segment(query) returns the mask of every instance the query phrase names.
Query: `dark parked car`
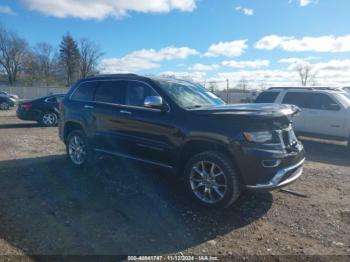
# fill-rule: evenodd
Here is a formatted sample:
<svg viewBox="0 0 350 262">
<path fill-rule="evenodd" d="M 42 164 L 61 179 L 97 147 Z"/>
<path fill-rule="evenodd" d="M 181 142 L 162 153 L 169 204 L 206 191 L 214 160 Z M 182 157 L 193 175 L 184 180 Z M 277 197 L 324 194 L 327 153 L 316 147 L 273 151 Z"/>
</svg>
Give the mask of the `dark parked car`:
<svg viewBox="0 0 350 262">
<path fill-rule="evenodd" d="M 0 110 L 6 110 L 10 109 L 10 108 L 15 106 L 16 102 L 16 100 L 15 99 L 10 97 L 11 96 L 4 95 L 0 95 Z"/>
<path fill-rule="evenodd" d="M 64 94 L 56 94 L 29 100 L 22 101 L 18 103 L 17 112 L 17 117 L 22 120 L 35 121 L 44 126 L 56 126 L 58 122 L 59 112 L 59 104 L 62 100 L 64 98 Z"/>
<path fill-rule="evenodd" d="M 19 97 L 17 95 L 8 93 L 4 91 L 0 91 L 0 96 L 8 96 L 16 100 L 17 101 Z"/>
<path fill-rule="evenodd" d="M 67 153 L 72 163 L 78 167 L 91 165 L 95 162 L 97 154 L 109 154 L 167 168 L 180 175 L 185 182 L 184 187 L 198 202 L 210 207 L 226 207 L 232 204 L 239 196 L 242 189 L 261 190 L 270 190 L 286 186 L 301 176 L 304 159 L 303 145 L 297 140 L 291 127 L 291 117 L 297 112 L 296 108 L 286 105 L 258 104 L 227 105 L 220 99 L 201 86 L 193 83 L 169 78 L 143 77 L 131 74 L 124 75 L 98 76 L 79 81 L 72 87 L 62 102 L 59 125 L 59 133 L 66 146 Z"/>
</svg>

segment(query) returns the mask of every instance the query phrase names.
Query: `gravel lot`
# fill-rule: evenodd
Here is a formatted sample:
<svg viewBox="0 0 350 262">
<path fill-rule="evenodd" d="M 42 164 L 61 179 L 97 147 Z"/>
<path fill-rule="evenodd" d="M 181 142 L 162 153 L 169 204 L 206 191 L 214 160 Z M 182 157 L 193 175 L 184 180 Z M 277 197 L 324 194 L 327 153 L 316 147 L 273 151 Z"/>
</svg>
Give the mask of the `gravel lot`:
<svg viewBox="0 0 350 262">
<path fill-rule="evenodd" d="M 181 183 L 163 170 L 159 170 L 123 160 L 104 158 L 93 170 L 85 171 L 72 168 L 66 158 L 63 145 L 58 137 L 57 128 L 42 128 L 33 123 L 16 120 L 14 109 L 10 111 L 0 111 L 0 255 L 25 254 L 29 260 L 34 259 L 29 255 L 42 254 L 110 254 L 114 255 L 127 254 L 172 254 L 176 253 L 218 255 L 297 255 L 301 254 L 314 255 L 350 255 L 350 154 L 344 144 L 313 140 L 303 140 L 307 153 L 307 160 L 303 177 L 287 188 L 305 194 L 306 198 L 277 191 L 270 193 L 244 193 L 235 205 L 223 211 L 209 211 L 198 207 L 187 199 L 181 187 Z"/>
</svg>

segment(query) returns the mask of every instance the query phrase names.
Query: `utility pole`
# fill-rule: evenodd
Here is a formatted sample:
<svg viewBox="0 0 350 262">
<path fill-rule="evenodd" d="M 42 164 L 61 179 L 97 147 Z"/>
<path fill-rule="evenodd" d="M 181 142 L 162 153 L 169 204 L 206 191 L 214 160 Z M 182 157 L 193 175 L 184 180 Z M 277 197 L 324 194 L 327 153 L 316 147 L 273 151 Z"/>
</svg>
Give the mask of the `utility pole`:
<svg viewBox="0 0 350 262">
<path fill-rule="evenodd" d="M 227 85 L 226 90 L 226 94 L 227 98 L 226 99 L 227 101 L 225 102 L 229 103 L 229 79 L 226 79 L 226 83 Z"/>
</svg>

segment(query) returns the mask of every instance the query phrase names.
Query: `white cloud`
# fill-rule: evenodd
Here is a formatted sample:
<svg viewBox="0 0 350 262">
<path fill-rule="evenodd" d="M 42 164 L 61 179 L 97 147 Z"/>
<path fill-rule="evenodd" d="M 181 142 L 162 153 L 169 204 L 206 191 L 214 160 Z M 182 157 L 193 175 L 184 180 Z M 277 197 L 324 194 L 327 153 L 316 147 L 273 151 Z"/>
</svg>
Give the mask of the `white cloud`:
<svg viewBox="0 0 350 262">
<path fill-rule="evenodd" d="M 336 37 L 332 35 L 327 36 L 313 37 L 305 37 L 298 39 L 294 37 L 290 37 L 273 35 L 269 35 L 264 37 L 255 44 L 256 49 L 263 49 L 267 50 L 280 49 L 290 52 L 305 52 L 309 51 L 318 52 L 329 52 L 333 53 L 340 52 L 350 52 L 350 35 L 347 35 Z"/>
<path fill-rule="evenodd" d="M 199 54 L 197 50 L 186 47 L 181 47 L 179 48 L 171 46 L 159 50 L 149 49 L 143 49 L 135 51 L 121 58 L 113 58 L 103 59 L 101 63 L 101 68 L 104 73 L 129 72 L 136 72 L 138 71 L 152 69 L 160 67 L 159 62 L 178 59 L 185 59 L 190 56 Z"/>
<path fill-rule="evenodd" d="M 220 66 L 215 64 L 213 65 L 207 65 L 199 63 L 196 64 L 188 68 L 189 70 L 194 71 L 204 72 L 207 71 L 212 71 L 218 68 Z"/>
<path fill-rule="evenodd" d="M 196 7 L 196 0 L 141 0 L 143 1 L 135 0 L 101 0 L 97 1 L 93 0 L 57 0 L 53 1 L 41 0 L 21 0 L 30 10 L 34 10 L 42 13 L 46 15 L 62 18 L 69 17 L 75 17 L 83 19 L 103 19 L 107 17 L 122 17 L 126 15 L 130 12 L 149 13 L 168 13 L 174 10 L 183 11 L 193 11 Z"/>
<path fill-rule="evenodd" d="M 239 68 L 241 69 L 246 68 L 250 68 L 254 69 L 263 67 L 267 67 L 270 65 L 270 61 L 268 60 L 261 60 L 243 61 L 230 60 L 228 61 L 223 61 L 222 64 L 224 66 L 234 68 Z"/>
<path fill-rule="evenodd" d="M 350 59 L 346 59 L 342 60 L 331 60 L 326 62 L 322 62 L 314 64 L 313 64 L 318 70 L 337 71 L 347 71 L 347 73 L 350 77 Z"/>
<path fill-rule="evenodd" d="M 315 0 L 299 0 L 299 4 L 302 8 L 303 7 L 307 6 L 313 3 L 317 3 L 316 2 Z"/>
<path fill-rule="evenodd" d="M 285 69 L 269 70 L 271 69 L 263 70 L 243 70 L 231 72 L 219 72 L 213 77 L 206 80 L 209 81 L 218 81 L 218 83 L 223 83 L 219 88 L 224 88 L 225 83 L 222 81 L 229 78 L 230 87 L 235 87 L 239 82 L 240 80 L 245 79 L 250 87 L 258 88 L 264 86 L 264 87 L 279 86 L 300 86 L 300 79 L 296 70 L 296 65 L 303 63 L 306 63 L 312 66 L 312 72 L 316 74 L 315 83 L 316 85 L 329 86 L 342 86 L 349 85 L 350 81 L 350 59 L 338 60 L 332 60 L 315 63 L 309 62 L 314 59 L 308 57 L 306 58 L 288 58 L 279 60 L 280 63 L 285 63 L 289 66 Z"/>
<path fill-rule="evenodd" d="M 205 54 L 205 56 L 210 57 L 225 56 L 230 57 L 241 56 L 248 47 L 246 43 L 248 41 L 246 40 L 235 40 L 237 41 L 227 42 L 221 42 L 211 45 L 208 50 Z"/>
<path fill-rule="evenodd" d="M 235 10 L 243 13 L 243 14 L 247 16 L 251 16 L 254 15 L 254 10 L 250 8 L 246 8 L 241 6 L 237 6 L 235 9 Z"/>
<path fill-rule="evenodd" d="M 12 15 L 16 15 L 16 13 L 10 8 L 12 7 L 0 5 L 0 13 L 5 14 Z"/>
</svg>

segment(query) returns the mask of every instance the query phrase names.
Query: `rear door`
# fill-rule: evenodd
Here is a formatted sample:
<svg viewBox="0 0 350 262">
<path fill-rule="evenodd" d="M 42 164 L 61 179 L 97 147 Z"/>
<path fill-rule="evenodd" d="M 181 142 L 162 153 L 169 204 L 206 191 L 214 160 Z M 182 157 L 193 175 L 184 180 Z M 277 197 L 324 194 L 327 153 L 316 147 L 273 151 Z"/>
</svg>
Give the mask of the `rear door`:
<svg viewBox="0 0 350 262">
<path fill-rule="evenodd" d="M 305 110 L 306 105 L 309 98 L 308 94 L 304 92 L 292 91 L 287 91 L 284 96 L 282 100 L 282 104 L 287 104 L 294 105 L 298 106 L 301 110 L 300 114 L 292 119 L 293 123 L 293 129 L 298 132 L 306 132 L 306 116 L 307 112 Z"/>
<path fill-rule="evenodd" d="M 309 102 L 306 106 L 305 113 L 306 119 L 306 131 L 310 133 L 340 137 L 344 137 L 345 119 L 346 109 L 339 103 L 329 94 L 323 93 L 315 93 L 313 92 L 310 96 Z"/>
<path fill-rule="evenodd" d="M 93 96 L 95 92 L 98 82 L 96 81 L 87 81 L 80 84 L 73 92 L 70 96 L 70 103 L 68 103 L 69 109 L 69 114 L 70 118 L 66 118 L 65 121 L 73 120 L 77 120 L 85 125 L 85 130 L 89 138 L 91 138 L 95 135 L 96 124 L 92 109 L 94 108 Z"/>
<path fill-rule="evenodd" d="M 96 124 L 94 140 L 94 148 L 101 150 L 115 152 L 122 152 L 124 150 L 124 143 L 123 138 L 120 133 L 122 123 L 121 122 L 121 106 L 124 102 L 124 95 L 127 82 L 124 80 L 104 80 L 99 82 L 94 95 L 94 105 L 91 109 Z"/>
</svg>

